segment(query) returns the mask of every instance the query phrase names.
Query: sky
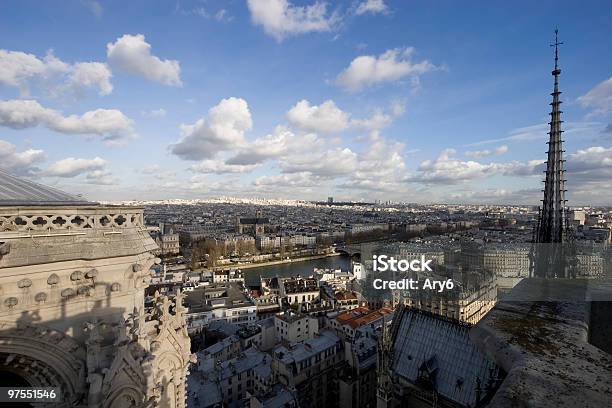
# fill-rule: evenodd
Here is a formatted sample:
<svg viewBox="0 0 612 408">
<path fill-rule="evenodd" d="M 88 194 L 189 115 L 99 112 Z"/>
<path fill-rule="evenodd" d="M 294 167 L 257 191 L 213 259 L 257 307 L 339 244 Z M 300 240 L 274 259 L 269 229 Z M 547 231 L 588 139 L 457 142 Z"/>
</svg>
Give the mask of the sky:
<svg viewBox="0 0 612 408">
<path fill-rule="evenodd" d="M 459 203 L 536 204 L 540 201 L 553 79 L 554 29 L 559 27 L 562 104 L 569 205 L 612 205 L 612 54 L 610 50 L 612 2 L 528 1 L 490 2 L 360 0 L 341 2 L 282 0 L 103 1 L 87 0 L 46 1 L 0 1 L 0 168 L 96 201 L 226 197 L 336 200 Z"/>
</svg>

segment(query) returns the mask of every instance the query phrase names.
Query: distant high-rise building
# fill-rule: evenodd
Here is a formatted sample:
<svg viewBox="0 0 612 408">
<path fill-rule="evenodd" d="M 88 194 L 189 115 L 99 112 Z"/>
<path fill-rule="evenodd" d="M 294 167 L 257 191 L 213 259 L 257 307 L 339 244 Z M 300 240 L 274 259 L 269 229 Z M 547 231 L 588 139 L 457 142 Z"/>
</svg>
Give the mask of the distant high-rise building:
<svg viewBox="0 0 612 408">
<path fill-rule="evenodd" d="M 539 216 L 534 235 L 534 250 L 532 256 L 532 275 L 538 277 L 567 277 L 571 275 L 568 259 L 567 247 L 569 223 L 569 211 L 566 205 L 565 192 L 565 176 L 563 153 L 560 104 L 558 80 L 561 70 L 558 65 L 558 46 L 562 44 L 558 40 L 558 30 L 555 30 L 555 43 L 550 46 L 555 46 L 555 64 L 552 73 L 554 77 L 554 88 L 552 94 L 550 126 L 542 205 L 539 211 Z"/>
</svg>

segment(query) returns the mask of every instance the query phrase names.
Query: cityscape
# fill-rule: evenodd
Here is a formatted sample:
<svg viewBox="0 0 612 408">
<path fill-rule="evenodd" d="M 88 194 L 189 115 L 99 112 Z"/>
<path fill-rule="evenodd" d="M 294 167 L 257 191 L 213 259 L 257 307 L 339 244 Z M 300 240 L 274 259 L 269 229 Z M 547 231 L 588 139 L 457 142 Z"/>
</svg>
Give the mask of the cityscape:
<svg viewBox="0 0 612 408">
<path fill-rule="evenodd" d="M 289 408 L 326 407 L 357 408 L 612 407 L 612 124 L 611 54 L 591 57 L 607 47 L 591 38 L 612 35 L 608 26 L 593 24 L 612 15 L 609 4 L 594 2 L 583 9 L 558 4 L 558 26 L 540 21 L 554 2 L 534 6 L 528 19 L 518 5 L 481 7 L 481 15 L 497 19 L 498 28 L 483 21 L 471 28 L 443 22 L 471 13 L 472 6 L 406 4 L 382 0 L 329 3 L 316 1 L 250 0 L 244 2 L 182 1 L 175 4 L 117 3 L 90 0 L 60 3 L 6 2 L 0 32 L 14 38 L 0 48 L 0 197 L 0 406 L 126 408 Z M 482 96 L 449 82 L 467 80 L 454 50 L 446 59 L 415 31 L 429 32 L 424 21 L 436 17 L 440 40 L 456 34 L 462 53 L 473 53 L 478 70 L 499 69 L 508 86 L 487 76 L 470 83 Z M 275 102 L 296 99 L 283 120 L 264 136 L 254 119 L 274 123 Z M 215 45 L 173 44 L 185 33 L 222 36 Z M 47 40 L 20 27 L 26 13 L 43 27 L 56 27 Z M 406 30 L 425 55 L 389 41 L 395 30 Z M 506 48 L 504 56 L 493 55 L 488 41 L 512 44 L 513 38 L 531 51 Z M 87 41 L 107 47 L 104 58 L 79 51 Z M 405 134 L 426 129 L 413 122 L 428 122 L 432 133 L 417 140 Z M 65 22 L 76 20 L 77 31 L 90 24 L 79 39 Z M 544 119 L 545 125 L 519 127 L 519 121 Z M 470 129 L 488 132 L 486 139 L 462 135 Z M 228 50 L 247 35 L 254 44 Z M 501 66 L 513 60 L 518 67 L 512 75 Z M 278 88 L 278 95 L 259 91 L 261 85 Z M 477 57 L 473 47 L 484 46 L 487 55 Z M 474 118 L 497 123 L 498 127 L 478 124 Z M 346 68 L 328 72 L 339 59 Z M 300 54 L 307 61 L 285 63 Z M 167 43 L 159 33 L 170 26 Z M 591 18 L 588 29 L 577 17 Z M 427 75 L 451 77 L 430 81 Z M 311 65 L 316 53 L 322 66 Z"/>
</svg>

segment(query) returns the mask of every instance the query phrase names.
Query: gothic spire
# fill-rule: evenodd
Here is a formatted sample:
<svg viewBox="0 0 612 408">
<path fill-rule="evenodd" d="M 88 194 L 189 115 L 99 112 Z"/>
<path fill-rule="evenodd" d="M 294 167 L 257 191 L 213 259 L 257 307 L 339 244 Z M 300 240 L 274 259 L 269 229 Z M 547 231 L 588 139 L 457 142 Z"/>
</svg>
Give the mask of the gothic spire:
<svg viewBox="0 0 612 408">
<path fill-rule="evenodd" d="M 560 108 L 561 102 L 559 98 L 560 94 L 558 80 L 561 73 L 558 63 L 558 46 L 564 43 L 558 41 L 558 29 L 555 29 L 555 43 L 550 45 L 555 47 L 555 64 L 552 73 L 554 77 L 554 86 L 552 94 L 549 136 L 544 186 L 544 197 L 541 210 L 537 239 L 538 243 L 564 243 L 567 225 L 567 212 L 565 194 L 565 183 L 564 174 L 563 145 L 561 125 L 563 122 L 560 117 L 562 112 Z"/>
<path fill-rule="evenodd" d="M 563 154 L 563 145 L 561 125 L 563 121 L 561 119 L 559 81 L 560 73 L 558 47 L 564 43 L 558 41 L 558 29 L 555 29 L 555 42 L 550 46 L 555 48 L 555 57 L 554 68 L 551 72 L 554 78 L 549 127 L 549 136 L 542 205 L 539 214 L 534 235 L 535 251 L 533 255 L 532 276 L 541 277 L 567 277 L 572 275 L 570 257 L 566 243 L 571 240 L 568 231 L 568 219 L 569 211 L 566 205 L 565 192 L 565 174 Z"/>
</svg>

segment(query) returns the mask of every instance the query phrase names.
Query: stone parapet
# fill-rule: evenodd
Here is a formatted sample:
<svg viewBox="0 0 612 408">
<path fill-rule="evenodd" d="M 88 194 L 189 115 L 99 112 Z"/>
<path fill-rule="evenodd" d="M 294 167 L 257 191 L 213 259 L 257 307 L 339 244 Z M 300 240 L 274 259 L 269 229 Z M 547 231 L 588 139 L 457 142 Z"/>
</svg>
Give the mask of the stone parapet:
<svg viewBox="0 0 612 408">
<path fill-rule="evenodd" d="M 525 279 L 514 288 L 509 298 L 498 303 L 471 331 L 470 336 L 480 350 L 485 353 L 507 372 L 507 376 L 490 402 L 491 407 L 598 407 L 609 406 L 612 399 L 612 355 L 589 343 L 589 326 L 593 324 L 591 312 L 592 301 L 610 301 L 612 292 L 610 282 L 601 280 L 537 279 Z"/>
<path fill-rule="evenodd" d="M 120 256 L 137 255 L 154 250 L 158 247 L 146 231 L 144 224 L 143 208 L 139 207 L 111 206 L 86 206 L 58 207 L 47 206 L 43 207 L 0 207 L 0 268 L 80 259 L 87 260 Z"/>
</svg>

